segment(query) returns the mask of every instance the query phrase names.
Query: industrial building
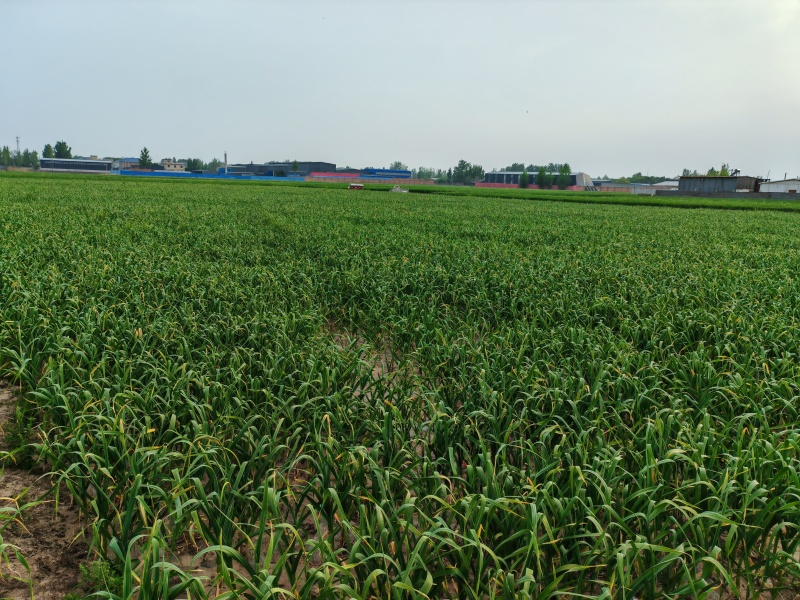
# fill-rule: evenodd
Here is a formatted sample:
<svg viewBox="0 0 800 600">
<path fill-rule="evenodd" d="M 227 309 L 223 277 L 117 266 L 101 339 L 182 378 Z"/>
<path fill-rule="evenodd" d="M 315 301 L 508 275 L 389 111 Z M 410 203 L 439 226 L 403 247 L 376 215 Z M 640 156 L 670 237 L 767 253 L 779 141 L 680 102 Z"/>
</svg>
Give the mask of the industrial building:
<svg viewBox="0 0 800 600">
<path fill-rule="evenodd" d="M 654 195 L 659 188 L 651 184 L 639 183 L 617 183 L 612 181 L 608 183 L 604 182 L 599 186 L 596 185 L 591 188 L 587 188 L 588 191 L 595 191 L 617 193 L 629 193 L 639 195 Z"/>
<path fill-rule="evenodd" d="M 484 180 L 476 185 L 483 187 L 514 187 L 519 185 L 520 176 L 524 173 L 520 171 L 493 171 L 485 174 Z M 590 176 L 585 173 L 579 172 L 570 174 L 570 182 L 568 187 L 573 188 L 579 188 L 583 189 L 594 185 Z M 529 182 L 529 187 L 536 188 L 535 184 L 537 173 L 533 172 L 528 172 Z M 560 173 L 548 173 L 554 186 Z"/>
<path fill-rule="evenodd" d="M 182 172 L 186 171 L 186 163 L 176 161 L 166 158 L 157 163 L 153 164 L 143 170 L 152 171 L 159 171 Z M 140 170 L 139 163 L 139 158 L 131 157 L 116 159 L 112 165 L 112 170 L 116 172 L 119 171 Z"/>
<path fill-rule="evenodd" d="M 759 184 L 759 192 L 786 193 L 797 194 L 800 189 L 800 179 L 795 178 L 793 179 L 789 179 L 773 181 L 764 181 Z"/>
<path fill-rule="evenodd" d="M 139 159 L 134 157 L 129 157 L 125 158 L 121 158 L 113 162 L 112 169 L 116 171 L 121 170 L 127 170 L 134 169 L 138 168 L 139 164 Z"/>
<path fill-rule="evenodd" d="M 382 180 L 411 179 L 412 172 L 408 170 L 386 169 L 367 168 L 363 169 L 357 169 L 339 170 L 331 172 L 315 171 L 310 173 L 311 178 L 340 179 L 353 179 Z"/>
<path fill-rule="evenodd" d="M 98 159 L 95 157 L 90 159 L 78 158 L 73 159 L 57 158 L 44 158 L 40 159 L 40 170 L 50 172 L 100 173 L 106 173 L 111 171 L 112 167 L 112 161 Z"/>
<path fill-rule="evenodd" d="M 160 165 L 165 171 L 169 171 L 182 172 L 186 170 L 186 163 L 175 161 L 168 158 L 160 160 Z"/>
<path fill-rule="evenodd" d="M 234 174 L 264 176 L 294 176 L 303 177 L 308 176 L 313 172 L 328 171 L 333 172 L 337 169 L 335 163 L 319 162 L 297 162 L 295 171 L 293 162 L 281 162 L 271 161 L 267 163 L 258 164 L 254 163 L 244 164 L 235 164 L 227 166 L 227 174 Z M 220 167 L 221 172 L 225 172 L 226 167 Z"/>
<path fill-rule="evenodd" d="M 755 192 L 759 191 L 759 184 L 765 180 L 760 178 L 745 176 L 681 176 L 679 180 L 678 190 L 685 193 L 696 194 L 720 193 L 733 192 Z"/>
<path fill-rule="evenodd" d="M 664 181 L 652 184 L 652 187 L 656 190 L 679 190 L 679 180 L 666 180 Z"/>
</svg>

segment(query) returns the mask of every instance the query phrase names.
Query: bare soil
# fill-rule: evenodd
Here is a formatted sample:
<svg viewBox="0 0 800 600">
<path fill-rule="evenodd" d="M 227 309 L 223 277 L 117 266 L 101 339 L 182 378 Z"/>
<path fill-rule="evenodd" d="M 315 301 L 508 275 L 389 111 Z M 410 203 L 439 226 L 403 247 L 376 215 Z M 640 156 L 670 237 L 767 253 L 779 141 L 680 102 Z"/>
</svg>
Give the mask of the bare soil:
<svg viewBox="0 0 800 600">
<path fill-rule="evenodd" d="M 69 494 L 63 489 L 56 509 L 54 489 L 49 477 L 8 465 L 0 474 L 0 509 L 17 508 L 40 499 L 42 503 L 27 509 L 1 533 L 4 542 L 18 547 L 30 567 L 30 575 L 16 558 L 10 559 L 10 564 L 0 563 L 0 599 L 30 600 L 30 581 L 33 580 L 33 591 L 35 600 L 62 600 L 65 595 L 76 590 L 80 576 L 79 564 L 87 559 L 88 548 L 83 535 L 84 526 L 77 508 L 71 504 Z M 3 429 L 14 415 L 18 390 L 0 381 L 0 450 L 6 450 Z M 5 522 L 0 519 L 0 530 Z"/>
</svg>

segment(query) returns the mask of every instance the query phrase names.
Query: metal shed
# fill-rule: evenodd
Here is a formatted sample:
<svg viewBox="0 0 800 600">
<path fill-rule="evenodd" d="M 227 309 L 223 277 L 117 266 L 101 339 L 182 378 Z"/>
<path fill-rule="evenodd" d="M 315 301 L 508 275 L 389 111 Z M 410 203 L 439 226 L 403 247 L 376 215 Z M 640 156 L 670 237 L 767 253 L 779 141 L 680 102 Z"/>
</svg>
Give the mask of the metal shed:
<svg viewBox="0 0 800 600">
<path fill-rule="evenodd" d="M 727 192 L 748 191 L 753 192 L 758 191 L 758 186 L 761 179 L 747 176 L 684 176 L 679 178 L 678 190 L 682 192 L 697 193 L 714 193 Z"/>
</svg>

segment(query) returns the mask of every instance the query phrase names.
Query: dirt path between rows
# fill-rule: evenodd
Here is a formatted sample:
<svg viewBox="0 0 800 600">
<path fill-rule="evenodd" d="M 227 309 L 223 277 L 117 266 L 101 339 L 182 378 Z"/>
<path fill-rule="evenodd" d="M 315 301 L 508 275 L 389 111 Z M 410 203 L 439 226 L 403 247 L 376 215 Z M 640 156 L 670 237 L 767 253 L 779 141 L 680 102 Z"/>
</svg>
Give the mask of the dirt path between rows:
<svg viewBox="0 0 800 600">
<path fill-rule="evenodd" d="M 86 561 L 88 549 L 82 534 L 83 527 L 78 510 L 71 502 L 68 494 L 63 490 L 56 510 L 52 485 L 50 479 L 38 473 L 10 466 L 0 472 L 0 510 L 18 507 L 41 498 L 44 502 L 25 511 L 18 522 L 11 523 L 1 534 L 4 542 L 17 546 L 29 564 L 31 576 L 15 558 L 8 564 L 0 563 L 0 598 L 15 600 L 30 600 L 29 576 L 33 583 L 34 600 L 62 600 L 65 595 L 76 590 L 80 575 L 79 563 Z M 15 412 L 18 390 L 0 380 L 0 450 L 5 450 L 4 431 Z M 0 517 L 0 530 L 5 522 Z"/>
</svg>

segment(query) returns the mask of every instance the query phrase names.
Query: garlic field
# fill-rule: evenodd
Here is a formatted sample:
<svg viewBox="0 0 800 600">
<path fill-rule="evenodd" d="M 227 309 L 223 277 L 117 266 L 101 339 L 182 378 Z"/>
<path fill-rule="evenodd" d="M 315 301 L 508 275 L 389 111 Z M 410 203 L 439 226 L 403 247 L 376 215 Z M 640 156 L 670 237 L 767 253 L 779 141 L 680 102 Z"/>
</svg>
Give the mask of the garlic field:
<svg viewBox="0 0 800 600">
<path fill-rule="evenodd" d="M 8 449 L 5 464 L 36 463 L 64 485 L 87 519 L 88 560 L 105 560 L 123 582 L 105 595 L 114 598 L 659 598 L 750 597 L 800 586 L 800 213 L 626 206 L 190 181 L 132 180 L 98 177 L 0 177 L 0 378 L 21 386 L 16 430 L 29 423 L 32 446 Z M 174 558 L 180 550 L 195 557 L 187 566 Z"/>
</svg>

